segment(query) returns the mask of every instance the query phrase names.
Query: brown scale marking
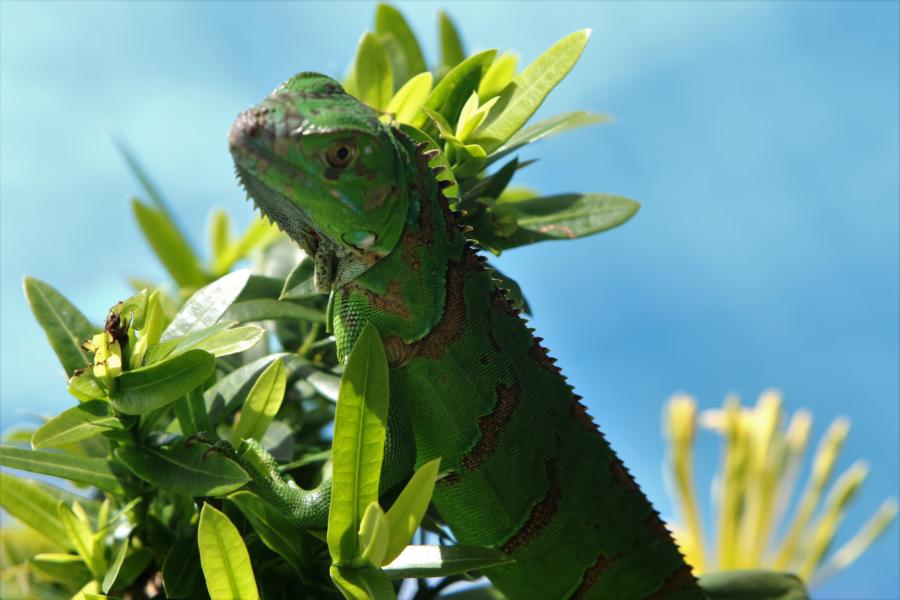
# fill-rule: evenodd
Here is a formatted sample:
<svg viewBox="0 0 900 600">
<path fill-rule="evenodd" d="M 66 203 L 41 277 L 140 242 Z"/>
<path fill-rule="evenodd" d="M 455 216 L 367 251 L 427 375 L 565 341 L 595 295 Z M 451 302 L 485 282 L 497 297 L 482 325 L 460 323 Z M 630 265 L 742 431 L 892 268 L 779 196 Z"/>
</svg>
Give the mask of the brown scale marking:
<svg viewBox="0 0 900 600">
<path fill-rule="evenodd" d="M 403 299 L 401 284 L 399 280 L 392 280 L 388 285 L 386 292 L 383 294 L 378 294 L 369 289 L 359 286 L 354 282 L 347 284 L 343 289 L 357 290 L 363 293 L 367 296 L 369 302 L 372 306 L 380 311 L 391 313 L 405 319 L 410 318 L 410 311 Z"/>
<path fill-rule="evenodd" d="M 595 561 L 591 566 L 587 567 L 583 573 L 580 585 L 571 596 L 569 600 L 581 600 L 594 585 L 602 574 L 608 570 L 620 557 L 620 552 L 610 558 L 601 553 L 597 557 Z"/>
<path fill-rule="evenodd" d="M 486 329 L 488 339 L 495 353 L 501 354 L 503 350 L 501 345 L 496 338 L 493 327 L 493 310 L 488 310 L 485 317 L 487 326 Z"/>
<path fill-rule="evenodd" d="M 527 353 L 529 358 L 538 364 L 542 368 L 553 375 L 560 375 L 561 369 L 555 363 L 555 359 L 549 356 L 548 351 L 540 343 L 542 338 L 535 338 L 532 344 L 528 349 Z"/>
<path fill-rule="evenodd" d="M 588 412 L 584 404 L 580 403 L 581 397 L 574 393 L 572 396 L 570 415 L 573 420 L 587 429 L 593 432 L 599 432 L 599 429 Z"/>
<path fill-rule="evenodd" d="M 440 487 L 451 487 L 457 484 L 461 481 L 461 475 L 458 473 L 449 473 L 449 474 L 441 478 L 436 481 L 436 485 Z"/>
<path fill-rule="evenodd" d="M 686 564 L 682 564 L 666 578 L 661 588 L 654 592 L 644 597 L 643 600 L 666 600 L 671 597 L 673 593 L 685 589 L 698 589 L 697 585 L 697 581 L 692 572 L 690 567 Z"/>
<path fill-rule="evenodd" d="M 419 357 L 434 359 L 441 358 L 448 345 L 462 337 L 465 332 L 465 315 L 464 284 L 466 274 L 474 269 L 473 253 L 465 252 L 459 261 L 449 261 L 445 277 L 445 304 L 442 318 L 426 336 L 419 340 L 410 344 L 405 343 L 398 336 L 389 336 L 384 340 L 386 352 L 391 365 L 398 365 Z"/>
<path fill-rule="evenodd" d="M 475 447 L 462 458 L 463 465 L 470 470 L 476 470 L 483 462 L 497 447 L 500 434 L 513 415 L 521 400 L 521 386 L 517 380 L 511 387 L 498 383 L 495 389 L 497 402 L 492 412 L 479 418 L 479 427 L 481 435 Z"/>
<path fill-rule="evenodd" d="M 617 456 L 612 456 L 612 460 L 610 462 L 610 472 L 613 479 L 615 481 L 624 488 L 634 493 L 643 494 L 636 482 L 622 462 Z"/>
<path fill-rule="evenodd" d="M 559 478 L 556 467 L 556 458 L 549 458 L 546 463 L 546 471 L 549 483 L 548 489 L 543 499 L 534 506 L 528 519 L 525 523 L 500 549 L 506 553 L 512 553 L 527 544 L 545 529 L 554 517 L 560 506 L 562 494 Z"/>
</svg>

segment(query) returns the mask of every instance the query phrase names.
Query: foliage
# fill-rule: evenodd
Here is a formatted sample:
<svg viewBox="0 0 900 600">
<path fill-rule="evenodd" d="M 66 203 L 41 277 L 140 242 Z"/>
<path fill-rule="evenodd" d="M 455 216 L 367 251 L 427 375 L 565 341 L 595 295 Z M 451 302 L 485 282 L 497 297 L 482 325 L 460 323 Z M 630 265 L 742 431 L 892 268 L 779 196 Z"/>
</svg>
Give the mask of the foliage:
<svg viewBox="0 0 900 600">
<path fill-rule="evenodd" d="M 120 151 L 142 187 L 146 200 L 132 199 L 133 217 L 172 280 L 163 287 L 135 280 L 135 295 L 111 307 L 102 326 L 96 324 L 48 283 L 26 277 L 25 295 L 66 375 L 74 405 L 36 427 L 9 431 L 0 450 L 0 466 L 69 481 L 67 487 L 3 471 L 0 506 L 25 527 L 2 531 L 0 597 L 83 598 L 109 597 L 246 598 L 286 596 L 393 598 L 398 581 L 415 577 L 421 598 L 437 597 L 447 585 L 510 559 L 496 550 L 455 545 L 429 504 L 440 462 L 422 464 L 400 491 L 378 498 L 388 399 L 386 362 L 378 335 L 367 329 L 344 365 L 337 364 L 333 337 L 324 330 L 326 301 L 314 288 L 312 262 L 265 220 L 257 219 L 237 236 L 225 211 L 214 211 L 209 224 L 209 258 L 204 260 L 133 153 L 121 143 Z M 440 13 L 441 61 L 429 72 L 416 37 L 398 10 L 381 4 L 376 11 L 374 31 L 362 37 L 346 87 L 408 134 L 441 150 L 431 165 L 442 164 L 453 186 L 445 191 L 484 247 L 494 252 L 544 240 L 581 237 L 619 225 L 635 213 L 636 202 L 599 193 L 546 196 L 508 185 L 517 171 L 531 163 L 510 156 L 531 143 L 571 128 L 604 121 L 603 116 L 573 111 L 523 127 L 546 96 L 574 65 L 588 38 L 586 30 L 565 37 L 517 75 L 515 55 L 491 50 L 468 56 L 449 16 Z M 332 499 L 327 536 L 301 530 L 257 492 L 260 474 L 244 449 L 249 442 L 257 442 L 278 461 L 280 477 L 307 489 L 331 477 Z M 516 283 L 496 274 L 525 303 Z M 253 269 L 232 269 L 252 259 Z M 440 543 L 408 545 L 416 538 Z M 443 578 L 429 588 L 424 578 Z"/>
<path fill-rule="evenodd" d="M 826 558 L 834 544 L 838 526 L 860 489 L 868 470 L 864 461 L 858 461 L 832 482 L 837 459 L 849 429 L 849 421 L 843 417 L 833 421 L 821 439 L 813 459 L 808 480 L 799 498 L 792 500 L 803 463 L 813 418 L 808 410 L 797 410 L 787 421 L 780 393 L 771 389 L 760 396 L 755 407 L 743 409 L 737 396 L 727 397 L 721 409 L 704 411 L 698 415 L 696 401 L 688 395 L 673 395 L 667 406 L 664 419 L 669 445 L 668 469 L 676 501 L 680 508 L 682 523 L 674 527 L 675 536 L 688 560 L 699 573 L 753 569 L 789 570 L 798 574 L 803 581 L 816 585 L 850 564 L 890 525 L 897 513 L 897 499 L 887 499 L 860 532 Z M 716 554 L 712 556 L 706 545 L 694 487 L 693 466 L 693 445 L 698 424 L 718 432 L 724 439 L 721 469 L 714 479 L 714 501 L 717 527 Z M 794 507 L 792 520 L 782 524 L 790 507 Z"/>
</svg>

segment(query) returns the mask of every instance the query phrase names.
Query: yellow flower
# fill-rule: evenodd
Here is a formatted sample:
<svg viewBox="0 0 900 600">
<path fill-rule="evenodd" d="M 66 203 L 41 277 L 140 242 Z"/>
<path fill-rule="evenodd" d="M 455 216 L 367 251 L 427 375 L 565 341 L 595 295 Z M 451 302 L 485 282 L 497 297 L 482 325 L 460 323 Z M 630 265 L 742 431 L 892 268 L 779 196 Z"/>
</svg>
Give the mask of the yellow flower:
<svg viewBox="0 0 900 600">
<path fill-rule="evenodd" d="M 826 493 L 840 450 L 849 430 L 849 420 L 840 417 L 834 421 L 823 436 L 816 451 L 810 475 L 785 534 L 777 540 L 774 534 L 778 529 L 794 491 L 808 442 L 812 419 L 810 412 L 801 408 L 792 415 L 786 426 L 781 394 L 774 389 L 762 393 L 754 407 L 743 407 L 736 396 L 728 396 L 720 409 L 698 412 L 695 399 L 685 394 L 677 394 L 670 399 L 664 412 L 664 430 L 669 443 L 667 465 L 681 522 L 670 525 L 676 539 L 696 574 L 737 569 L 765 569 L 796 572 L 806 583 L 815 585 L 853 562 L 893 522 L 898 510 L 897 500 L 887 499 L 868 523 L 847 543 L 826 557 L 826 553 L 833 543 L 837 527 L 865 479 L 868 469 L 864 461 L 858 461 L 840 476 Z M 714 553 L 707 550 L 693 482 L 693 445 L 698 424 L 724 437 L 722 464 L 714 480 L 713 493 L 717 527 Z"/>
</svg>

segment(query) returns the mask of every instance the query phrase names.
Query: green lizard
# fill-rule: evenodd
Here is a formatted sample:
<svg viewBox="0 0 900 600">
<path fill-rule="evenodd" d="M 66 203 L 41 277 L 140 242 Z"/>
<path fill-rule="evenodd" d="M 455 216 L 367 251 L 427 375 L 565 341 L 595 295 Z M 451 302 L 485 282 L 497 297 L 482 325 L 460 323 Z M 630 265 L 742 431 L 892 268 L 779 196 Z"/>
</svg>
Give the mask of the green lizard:
<svg viewBox="0 0 900 600">
<path fill-rule="evenodd" d="M 390 365 L 391 402 L 381 491 L 402 483 L 416 466 L 439 456 L 447 473 L 436 485 L 433 502 L 461 543 L 499 548 L 517 560 L 511 565 L 488 570 L 491 581 L 510 598 L 696 599 L 705 597 L 654 509 L 592 421 L 556 365 L 494 280 L 459 225 L 429 162 L 436 155 L 394 127 L 380 123 L 377 113 L 344 92 L 338 83 L 322 75 L 302 72 L 278 88 L 258 106 L 239 114 L 228 136 L 239 180 L 255 203 L 315 260 L 315 282 L 320 290 L 331 294 L 328 313 L 340 360 L 344 360 L 367 321 L 381 333 Z M 330 492 L 328 484 L 310 492 L 286 485 L 271 484 L 262 492 L 304 528 L 325 528 Z M 275 474 L 274 460 L 263 458 L 264 466 Z"/>
</svg>

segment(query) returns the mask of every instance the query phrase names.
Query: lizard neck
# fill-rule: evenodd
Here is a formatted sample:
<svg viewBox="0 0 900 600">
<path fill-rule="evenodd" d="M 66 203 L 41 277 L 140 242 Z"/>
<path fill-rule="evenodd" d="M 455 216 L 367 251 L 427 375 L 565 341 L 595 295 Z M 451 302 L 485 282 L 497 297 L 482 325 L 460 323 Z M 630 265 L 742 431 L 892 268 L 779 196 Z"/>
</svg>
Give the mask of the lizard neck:
<svg viewBox="0 0 900 600">
<path fill-rule="evenodd" d="M 347 355 L 365 321 L 372 321 L 381 333 L 386 345 L 389 360 L 393 367 L 403 361 L 408 354 L 403 348 L 426 339 L 443 321 L 453 316 L 445 314 L 454 308 L 447 302 L 455 281 L 454 267 L 466 252 L 476 259 L 450 209 L 434 170 L 428 165 L 434 154 L 399 131 L 392 130 L 410 160 L 407 168 L 406 187 L 410 208 L 401 238 L 390 253 L 357 277 L 335 290 L 334 330 L 337 338 L 339 359 Z"/>
</svg>

